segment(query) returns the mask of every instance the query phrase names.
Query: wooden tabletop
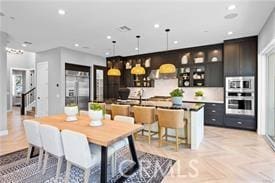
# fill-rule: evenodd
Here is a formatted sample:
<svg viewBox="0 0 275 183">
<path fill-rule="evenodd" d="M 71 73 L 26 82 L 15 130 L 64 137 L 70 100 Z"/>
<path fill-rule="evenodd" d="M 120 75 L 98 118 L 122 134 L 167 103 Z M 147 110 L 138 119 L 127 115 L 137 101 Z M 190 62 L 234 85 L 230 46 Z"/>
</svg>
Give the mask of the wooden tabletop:
<svg viewBox="0 0 275 183">
<path fill-rule="evenodd" d="M 54 126 L 61 130 L 62 130 L 66 129 L 78 132 L 86 135 L 89 141 L 90 142 L 101 146 L 105 146 L 105 147 L 109 146 L 115 142 L 124 138 L 142 129 L 142 125 L 134 124 L 134 125 L 116 121 L 110 120 L 103 120 L 103 125 L 98 127 L 93 127 L 89 126 L 90 119 L 87 115 L 81 114 L 81 116 L 77 116 L 78 120 L 73 122 L 65 122 L 66 116 L 65 114 L 59 114 L 61 115 L 50 116 L 38 118 L 34 119 L 42 124 L 46 124 Z"/>
</svg>

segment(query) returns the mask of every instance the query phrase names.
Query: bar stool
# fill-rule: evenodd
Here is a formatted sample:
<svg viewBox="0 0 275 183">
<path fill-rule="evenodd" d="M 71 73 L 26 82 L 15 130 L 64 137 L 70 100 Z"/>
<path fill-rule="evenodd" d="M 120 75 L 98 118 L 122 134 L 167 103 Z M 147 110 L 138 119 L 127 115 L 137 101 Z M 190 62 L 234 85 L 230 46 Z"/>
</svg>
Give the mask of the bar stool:
<svg viewBox="0 0 275 183">
<path fill-rule="evenodd" d="M 121 116 L 129 116 L 130 114 L 130 105 L 123 105 L 111 104 L 111 110 L 113 120 L 114 118 L 114 117 L 118 115 Z"/>
<path fill-rule="evenodd" d="M 161 148 L 163 141 L 163 137 L 166 137 L 166 143 L 168 143 L 167 138 L 168 137 L 172 138 L 171 137 L 176 139 L 176 151 L 178 151 L 179 147 L 180 144 L 185 143 L 186 143 L 186 138 L 180 138 L 179 135 L 179 130 L 186 130 L 187 126 L 187 123 L 185 119 L 184 121 L 184 110 L 179 110 L 163 109 L 159 108 L 158 110 L 157 108 L 158 119 L 160 130 L 160 139 L 159 144 Z M 175 131 L 175 137 L 171 135 L 168 135 L 166 130 L 167 128 L 176 130 Z M 163 127 L 165 129 L 165 133 L 163 136 Z"/>
<path fill-rule="evenodd" d="M 152 125 L 156 124 L 155 127 L 156 131 L 157 129 L 156 112 L 155 107 L 150 107 L 134 106 L 133 109 L 135 120 L 135 122 L 140 124 L 144 125 L 144 127 L 148 133 L 148 141 L 149 145 L 151 142 L 151 137 L 159 133 L 157 132 L 152 132 Z M 142 135 L 144 135 L 144 128 L 142 131 Z M 147 130 L 146 128 L 147 126 Z"/>
</svg>

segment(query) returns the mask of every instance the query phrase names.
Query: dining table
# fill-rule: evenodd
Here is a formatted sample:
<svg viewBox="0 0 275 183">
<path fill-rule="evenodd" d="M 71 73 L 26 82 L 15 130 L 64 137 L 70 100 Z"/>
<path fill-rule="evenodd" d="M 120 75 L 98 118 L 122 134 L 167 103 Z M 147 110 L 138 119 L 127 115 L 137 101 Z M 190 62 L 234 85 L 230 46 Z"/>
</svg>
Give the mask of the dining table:
<svg viewBox="0 0 275 183">
<path fill-rule="evenodd" d="M 61 131 L 66 129 L 78 132 L 86 135 L 89 142 L 97 145 L 101 146 L 101 169 L 100 182 L 104 183 L 107 182 L 107 177 L 108 149 L 112 144 L 125 138 L 127 138 L 129 143 L 129 147 L 132 158 L 135 164 L 131 169 L 124 173 L 124 175 L 129 175 L 136 171 L 139 167 L 139 164 L 135 147 L 133 136 L 133 134 L 143 129 L 143 126 L 138 124 L 131 124 L 112 120 L 104 119 L 102 121 L 102 125 L 95 127 L 89 125 L 90 119 L 87 114 L 79 114 L 76 121 L 70 122 L 66 122 L 66 114 L 57 114 L 59 115 L 54 115 L 42 117 L 35 118 L 35 121 L 37 121 L 41 124 L 45 124 L 53 126 L 57 128 Z"/>
</svg>

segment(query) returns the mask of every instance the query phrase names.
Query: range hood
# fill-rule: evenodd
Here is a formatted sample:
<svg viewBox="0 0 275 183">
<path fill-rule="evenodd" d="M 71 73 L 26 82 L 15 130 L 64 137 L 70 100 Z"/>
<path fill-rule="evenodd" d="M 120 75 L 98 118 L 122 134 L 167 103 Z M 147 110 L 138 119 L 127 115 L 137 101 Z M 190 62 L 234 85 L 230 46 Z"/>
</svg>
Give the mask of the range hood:
<svg viewBox="0 0 275 183">
<path fill-rule="evenodd" d="M 152 70 L 149 75 L 149 77 L 151 80 L 155 80 L 168 79 L 175 79 L 177 78 L 177 74 L 176 73 L 168 74 L 163 74 L 159 73 L 159 69 L 155 70 Z"/>
</svg>

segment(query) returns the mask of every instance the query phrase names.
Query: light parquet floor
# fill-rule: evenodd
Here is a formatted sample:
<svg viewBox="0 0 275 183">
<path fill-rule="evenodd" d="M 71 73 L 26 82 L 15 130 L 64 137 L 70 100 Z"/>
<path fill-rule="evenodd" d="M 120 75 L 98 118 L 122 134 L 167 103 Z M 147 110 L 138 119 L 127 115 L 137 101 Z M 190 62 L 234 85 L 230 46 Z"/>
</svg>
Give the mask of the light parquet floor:
<svg viewBox="0 0 275 183">
<path fill-rule="evenodd" d="M 157 139 L 153 139 L 151 145 L 147 144 L 146 139 L 139 138 L 136 142 L 137 151 L 138 150 L 177 160 L 177 161 L 163 181 L 168 183 L 187 182 L 254 182 L 275 183 L 275 154 L 267 144 L 262 136 L 258 136 L 255 132 L 246 131 L 212 127 L 205 127 L 205 137 L 203 142 L 198 150 L 192 150 L 181 147 L 178 153 L 173 146 L 164 144 L 162 148 L 159 148 Z M 19 150 L 27 147 L 27 145 L 23 128 L 22 119 L 31 118 L 30 116 L 21 117 L 19 109 L 15 108 L 14 111 L 8 114 L 8 123 L 9 135 L 4 137 L 0 137 L 0 155 Z"/>
</svg>

